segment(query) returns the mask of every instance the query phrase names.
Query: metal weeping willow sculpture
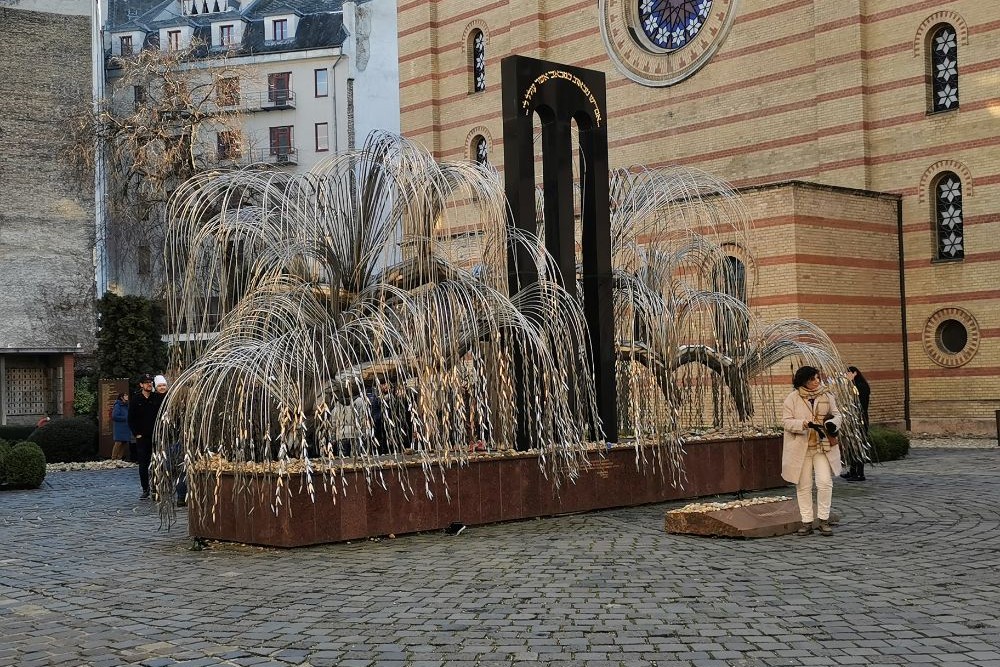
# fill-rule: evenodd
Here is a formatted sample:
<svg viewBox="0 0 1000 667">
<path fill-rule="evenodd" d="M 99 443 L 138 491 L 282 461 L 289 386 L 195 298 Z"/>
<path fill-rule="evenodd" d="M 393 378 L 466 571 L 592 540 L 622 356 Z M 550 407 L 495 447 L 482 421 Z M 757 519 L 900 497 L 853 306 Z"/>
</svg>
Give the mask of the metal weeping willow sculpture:
<svg viewBox="0 0 1000 667">
<path fill-rule="evenodd" d="M 216 518 L 223 473 L 234 496 L 268 494 L 272 512 L 290 511 L 294 496 L 345 498 L 352 479 L 366 491 L 396 483 L 407 496 L 450 492 L 444 477 L 452 466 L 530 451 L 557 492 L 610 447 L 632 446 L 639 469 L 655 468 L 669 485 L 684 485 L 684 442 L 694 434 L 774 427 L 773 367 L 790 358 L 819 367 L 849 414 L 840 441 L 853 459 L 865 456 L 858 409 L 835 348 L 825 333 L 803 319 L 762 323 L 749 308 L 755 284 L 748 215 L 727 184 L 698 170 L 635 168 L 608 173 L 603 74 L 512 55 L 504 60 L 505 179 L 487 165 L 437 162 L 422 148 L 396 135 L 373 133 L 362 149 L 337 156 L 300 175 L 255 168 L 198 175 L 179 189 L 171 202 L 165 257 L 177 379 L 162 408 L 154 463 L 159 497 L 168 501 L 183 470 L 193 474 L 188 499 L 202 517 Z M 533 117 L 541 118 L 542 175 L 536 180 Z M 415 489 L 411 469 L 420 464 L 424 489 Z M 173 505 L 160 500 L 163 517 L 172 522 Z M 572 124 L 577 123 L 578 155 L 572 149 Z"/>
<path fill-rule="evenodd" d="M 438 164 L 421 148 L 395 135 L 375 134 L 361 150 L 336 157 L 304 175 L 252 169 L 203 175 L 187 183 L 173 200 L 167 251 L 171 320 L 178 327 L 174 363 L 181 371 L 164 405 L 155 460 L 160 498 L 170 498 L 181 468 L 168 443 L 181 442 L 188 470 L 236 474 L 251 493 L 257 474 L 276 475 L 279 482 L 271 507 L 280 512 L 298 478 L 308 493 L 346 494 L 345 470 L 363 470 L 369 487 L 400 483 L 411 494 L 401 467 L 420 461 L 428 486 L 447 467 L 512 452 L 520 423 L 551 482 L 574 481 L 590 452 L 605 446 L 590 373 L 591 352 L 581 302 L 567 293 L 542 237 L 507 227 L 503 185 L 493 169 L 470 163 Z M 800 319 L 760 324 L 746 305 L 754 284 L 732 260 L 733 247 L 747 247 L 750 224 L 736 194 L 720 181 L 698 170 L 630 170 L 614 171 L 610 186 L 619 428 L 643 466 L 650 455 L 674 485 L 683 481 L 682 447 L 692 430 L 750 423 L 755 406 L 774 406 L 768 372 L 778 363 L 794 356 L 838 379 L 842 365 L 831 342 L 820 329 Z M 530 257 L 539 279 L 510 295 L 506 262 L 509 243 Z M 435 232 L 452 215 L 477 228 L 461 251 Z M 217 489 L 204 474 L 189 492 L 189 502 L 215 507 Z M 861 452 L 860 431 L 847 427 L 841 437 L 845 447 Z M 856 411 L 847 381 L 835 382 L 840 404 Z"/>
<path fill-rule="evenodd" d="M 422 149 L 397 136 L 376 133 L 360 151 L 340 156 L 301 176 L 250 169 L 202 176 L 188 182 L 173 200 L 167 246 L 170 316 L 180 332 L 174 362 L 183 369 L 163 407 L 159 442 L 182 442 L 189 470 L 232 470 L 251 479 L 255 473 L 302 474 L 308 492 L 344 493 L 344 469 L 364 469 L 369 485 L 386 485 L 393 468 L 418 459 L 430 481 L 435 467 L 467 462 L 471 443 L 491 443 L 490 453 L 509 449 L 520 423 L 554 483 L 575 478 L 590 442 L 603 440 L 588 371 L 590 352 L 580 305 L 561 288 L 553 265 L 535 238 L 507 231 L 502 187 L 494 170 L 468 163 L 438 164 Z M 476 268 L 451 261 L 433 236 L 433 227 L 457 205 L 471 209 L 489 242 Z M 524 247 L 540 278 L 511 297 L 507 290 L 506 244 Z M 165 444 L 156 457 L 161 497 L 169 498 L 178 467 Z M 526 371 L 518 379 L 531 403 L 517 403 L 511 370 L 516 359 Z M 191 488 L 191 503 L 213 504 L 213 489 Z M 291 490 L 284 485 L 273 500 L 277 510 Z"/>
</svg>

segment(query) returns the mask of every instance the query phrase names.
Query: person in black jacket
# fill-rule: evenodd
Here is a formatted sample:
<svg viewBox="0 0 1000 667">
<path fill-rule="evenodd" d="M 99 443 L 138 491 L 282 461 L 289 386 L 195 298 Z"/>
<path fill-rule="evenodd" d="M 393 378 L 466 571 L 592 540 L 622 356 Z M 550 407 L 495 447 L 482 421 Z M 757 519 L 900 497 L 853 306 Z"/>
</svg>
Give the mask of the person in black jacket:
<svg viewBox="0 0 1000 667">
<path fill-rule="evenodd" d="M 136 440 L 137 461 L 142 492 L 140 499 L 148 499 L 150 495 L 150 485 L 149 472 L 154 446 L 153 436 L 158 412 L 164 396 L 153 391 L 153 375 L 145 374 L 139 378 L 139 391 L 135 393 L 130 401 L 128 417 L 128 424 Z"/>
<path fill-rule="evenodd" d="M 859 369 L 855 366 L 849 366 L 847 376 L 853 383 L 858 393 L 865 437 L 867 441 L 869 432 L 869 409 L 871 389 L 869 384 Z M 851 460 L 848 472 L 842 473 L 842 477 L 849 481 L 865 481 L 864 462 L 860 460 L 856 461 Z"/>
</svg>

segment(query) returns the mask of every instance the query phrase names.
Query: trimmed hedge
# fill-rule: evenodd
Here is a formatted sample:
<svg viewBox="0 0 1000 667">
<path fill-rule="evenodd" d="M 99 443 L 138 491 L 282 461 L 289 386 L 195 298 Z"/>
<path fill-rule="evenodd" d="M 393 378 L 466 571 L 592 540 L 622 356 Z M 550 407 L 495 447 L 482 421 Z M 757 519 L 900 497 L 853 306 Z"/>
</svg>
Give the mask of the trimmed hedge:
<svg viewBox="0 0 1000 667">
<path fill-rule="evenodd" d="M 17 444 L 4 456 L 2 466 L 4 473 L 4 480 L 7 485 L 14 488 L 34 489 L 40 487 L 46 473 L 46 460 L 43 451 L 36 443 L 25 441 Z"/>
<path fill-rule="evenodd" d="M 12 443 L 20 442 L 27 439 L 36 428 L 35 426 L 23 426 L 7 425 L 5 426 L 0 426 L 0 438 Z"/>
<path fill-rule="evenodd" d="M 13 445 L 6 440 L 0 438 L 0 484 L 4 483 L 6 479 L 6 473 L 5 462 L 6 458 L 13 449 Z"/>
<path fill-rule="evenodd" d="M 81 462 L 95 459 L 98 451 L 98 426 L 91 417 L 73 417 L 54 420 L 33 432 L 27 439 L 41 447 L 48 462 Z"/>
<path fill-rule="evenodd" d="M 896 430 L 875 426 L 870 429 L 869 439 L 873 447 L 873 459 L 878 462 L 886 462 L 905 458 L 908 454 L 910 446 L 910 440 L 906 434 Z"/>
</svg>

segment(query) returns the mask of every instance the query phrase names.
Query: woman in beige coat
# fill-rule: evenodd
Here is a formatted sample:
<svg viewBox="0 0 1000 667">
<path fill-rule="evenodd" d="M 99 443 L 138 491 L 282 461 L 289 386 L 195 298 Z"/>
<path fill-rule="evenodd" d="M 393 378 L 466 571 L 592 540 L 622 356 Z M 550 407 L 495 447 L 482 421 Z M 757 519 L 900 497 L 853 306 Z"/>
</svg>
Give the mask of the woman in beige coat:
<svg viewBox="0 0 1000 667">
<path fill-rule="evenodd" d="M 842 418 L 832 394 L 822 387 L 819 370 L 811 366 L 803 366 L 796 371 L 793 381 L 793 390 L 784 400 L 782 414 L 784 433 L 782 457 L 782 477 L 787 481 L 795 484 L 802 525 L 796 535 L 805 536 L 813 532 L 814 507 L 812 492 L 814 477 L 817 491 L 815 518 L 819 520 L 818 529 L 822 536 L 832 536 L 829 520 L 833 486 L 833 476 L 839 474 L 841 467 L 841 452 L 833 437 L 841 425 Z"/>
</svg>

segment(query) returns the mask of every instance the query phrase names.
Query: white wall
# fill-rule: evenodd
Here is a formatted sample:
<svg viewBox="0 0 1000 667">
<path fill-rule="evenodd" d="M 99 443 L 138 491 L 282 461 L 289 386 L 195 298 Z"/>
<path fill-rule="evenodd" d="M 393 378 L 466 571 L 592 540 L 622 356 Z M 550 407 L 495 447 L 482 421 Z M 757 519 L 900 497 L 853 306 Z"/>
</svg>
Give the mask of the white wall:
<svg viewBox="0 0 1000 667">
<path fill-rule="evenodd" d="M 355 122 L 356 144 L 361 148 L 368 133 L 375 129 L 383 129 L 396 133 L 400 132 L 398 50 L 396 0 L 373 0 L 365 4 L 344 3 L 344 21 L 351 35 L 344 45 L 344 50 L 351 62 L 350 76 L 354 77 Z"/>
</svg>

